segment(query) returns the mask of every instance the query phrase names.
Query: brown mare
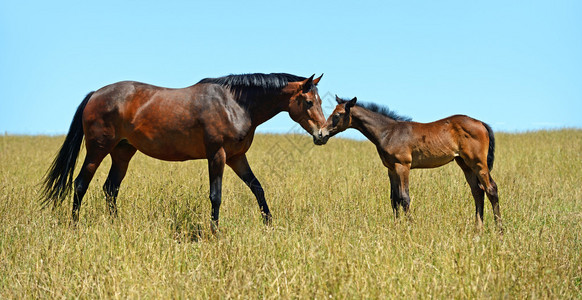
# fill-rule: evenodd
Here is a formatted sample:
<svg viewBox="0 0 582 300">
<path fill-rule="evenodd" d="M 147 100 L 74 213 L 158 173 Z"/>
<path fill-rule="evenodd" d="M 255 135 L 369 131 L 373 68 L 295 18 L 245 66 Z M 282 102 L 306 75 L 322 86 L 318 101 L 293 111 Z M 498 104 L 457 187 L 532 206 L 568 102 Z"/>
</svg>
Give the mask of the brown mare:
<svg viewBox="0 0 582 300">
<path fill-rule="evenodd" d="M 117 216 L 116 200 L 120 185 L 126 173 L 130 159 L 138 150 L 149 156 L 166 161 L 181 161 L 207 158 L 209 171 L 212 224 L 218 225 L 224 164 L 229 165 L 251 190 L 256 198 L 265 222 L 270 223 L 271 214 L 265 199 L 263 188 L 251 170 L 245 154 L 251 145 L 257 126 L 283 111 L 287 111 L 292 119 L 312 135 L 315 144 L 323 144 L 321 129 L 325 122 L 316 85 L 322 78 L 306 78 L 283 73 L 269 74 L 256 73 L 204 79 L 192 86 L 180 89 L 164 88 L 137 82 L 118 82 L 89 93 L 78 107 L 63 145 L 44 179 L 43 206 L 53 203 L 54 207 L 63 202 L 74 186 L 72 217 L 74 222 L 78 221 L 81 203 L 89 184 L 102 160 L 109 154 L 112 160 L 111 168 L 103 188 L 111 215 Z M 84 135 L 87 154 L 80 171 L 73 184 L 72 177 Z"/>
<path fill-rule="evenodd" d="M 484 193 L 486 193 L 493 207 L 494 218 L 499 229 L 502 229 L 497 186 L 490 174 L 493 166 L 495 142 L 492 129 L 485 123 L 463 115 L 456 115 L 430 123 L 411 122 L 409 118 L 399 116 L 388 109 L 374 104 L 356 104 L 357 98 L 348 101 L 336 97 L 338 104 L 333 112 L 329 117 L 323 130 L 325 132 L 324 143 L 330 137 L 349 128 L 355 128 L 365 135 L 376 147 L 384 166 L 388 168 L 391 187 L 391 201 L 394 214 L 398 217 L 399 204 L 403 206 L 404 212 L 408 212 L 410 203 L 409 190 L 409 170 L 416 168 L 435 168 L 455 160 L 461 168 L 470 187 L 476 206 L 476 224 L 481 229 L 483 222 Z"/>
</svg>

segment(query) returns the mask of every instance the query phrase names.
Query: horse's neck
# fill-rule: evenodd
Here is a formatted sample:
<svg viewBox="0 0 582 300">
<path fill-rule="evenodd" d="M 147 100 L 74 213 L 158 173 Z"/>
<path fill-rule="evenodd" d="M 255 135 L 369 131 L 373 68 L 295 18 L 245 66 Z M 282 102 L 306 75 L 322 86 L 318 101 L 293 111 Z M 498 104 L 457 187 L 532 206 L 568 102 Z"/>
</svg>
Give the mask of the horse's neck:
<svg viewBox="0 0 582 300">
<path fill-rule="evenodd" d="M 266 94 L 264 95 L 257 95 L 252 98 L 245 99 L 246 104 L 247 102 L 246 108 L 249 113 L 252 122 L 252 126 L 256 127 L 270 119 L 282 111 L 284 111 L 287 106 L 288 108 L 288 100 L 286 101 L 283 96 L 270 94 Z"/>
<path fill-rule="evenodd" d="M 386 131 L 390 129 L 396 122 L 396 121 L 386 116 L 368 110 L 359 106 L 355 106 L 351 108 L 352 122 L 351 127 L 358 130 L 372 142 L 377 145 L 379 145 Z"/>
</svg>

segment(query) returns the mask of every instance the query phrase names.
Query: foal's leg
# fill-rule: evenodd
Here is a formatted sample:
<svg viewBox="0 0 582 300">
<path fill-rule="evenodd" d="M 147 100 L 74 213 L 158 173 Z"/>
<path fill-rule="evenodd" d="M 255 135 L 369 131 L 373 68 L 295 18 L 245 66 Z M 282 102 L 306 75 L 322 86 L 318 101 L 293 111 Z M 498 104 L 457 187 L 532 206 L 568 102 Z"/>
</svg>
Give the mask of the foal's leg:
<svg viewBox="0 0 582 300">
<path fill-rule="evenodd" d="M 208 156 L 209 177 L 210 183 L 210 192 L 209 196 L 211 203 L 212 207 L 211 211 L 212 223 L 212 229 L 213 233 L 216 233 L 218 228 L 219 212 L 220 207 L 221 203 L 222 187 L 222 180 L 225 163 L 226 159 L 225 149 L 221 148 Z"/>
<path fill-rule="evenodd" d="M 496 184 L 492 178 L 489 172 L 487 171 L 486 176 L 487 180 L 481 180 L 484 182 L 483 185 L 485 189 L 487 196 L 491 203 L 494 215 L 495 222 L 500 232 L 503 232 L 503 228 L 502 223 L 500 211 L 498 195 L 498 189 Z"/>
<path fill-rule="evenodd" d="M 400 181 L 398 187 L 398 192 L 400 200 L 400 204 L 402 205 L 404 212 L 408 215 L 409 208 L 410 204 L 409 189 L 409 180 L 410 164 L 398 164 L 398 162 L 395 166 L 395 171 Z"/>
<path fill-rule="evenodd" d="M 256 198 L 265 224 L 270 225 L 272 217 L 264 195 L 264 191 L 260 183 L 253 173 L 249 165 L 245 154 L 238 156 L 234 157 L 228 160 L 227 163 L 234 171 L 245 183 L 249 187 Z"/>
<path fill-rule="evenodd" d="M 470 187 L 473 198 L 474 198 L 476 210 L 475 213 L 475 223 L 477 228 L 481 229 L 483 225 L 484 201 L 484 191 L 480 188 L 479 184 L 479 180 L 477 176 L 469 166 L 465 162 L 462 158 L 456 156 L 455 160 L 460 167 L 463 171 L 466 179 Z"/>
<path fill-rule="evenodd" d="M 477 176 L 482 188 L 485 192 L 491 203 L 493 210 L 495 222 L 498 228 L 501 232 L 503 231 L 500 211 L 499 204 L 498 193 L 498 189 L 496 184 L 493 180 L 491 176 L 485 160 L 473 165 L 473 171 Z"/>
<path fill-rule="evenodd" d="M 134 147 L 126 141 L 122 141 L 114 148 L 110 154 L 112 160 L 112 164 L 106 181 L 103 187 L 105 193 L 106 199 L 111 216 L 117 217 L 117 211 L 116 200 L 121 182 L 125 176 L 128 166 L 130 160 L 136 152 L 136 148 Z"/>
<path fill-rule="evenodd" d="M 399 217 L 399 213 L 400 197 L 399 190 L 400 180 L 395 172 L 389 170 L 388 172 L 390 180 L 390 197 L 395 219 Z"/>
</svg>

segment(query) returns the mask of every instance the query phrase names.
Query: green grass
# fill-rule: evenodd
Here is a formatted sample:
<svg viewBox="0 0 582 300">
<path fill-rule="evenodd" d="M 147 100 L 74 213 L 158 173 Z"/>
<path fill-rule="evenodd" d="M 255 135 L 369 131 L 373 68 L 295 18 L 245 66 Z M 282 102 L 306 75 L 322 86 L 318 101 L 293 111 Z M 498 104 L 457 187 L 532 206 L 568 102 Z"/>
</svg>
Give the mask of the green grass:
<svg viewBox="0 0 582 300">
<path fill-rule="evenodd" d="M 503 298 L 582 298 L 582 130 L 561 130 L 514 134 L 498 133 L 495 167 L 492 174 L 499 187 L 501 208 L 505 229 L 503 237 L 496 233 L 490 204 L 486 202 L 484 230 L 478 233 L 474 226 L 474 204 L 461 170 L 453 163 L 437 169 L 411 171 L 412 220 L 394 220 L 390 204 L 388 177 L 372 143 L 332 138 L 326 146 L 316 148 L 307 136 L 258 135 L 248 155 L 253 170 L 263 185 L 274 218 L 272 227 L 263 226 L 255 198 L 248 189 L 228 167 L 224 178 L 220 236 L 210 235 L 207 161 L 173 163 L 160 161 L 138 154 L 133 159 L 119 195 L 119 219 L 111 220 L 101 191 L 110 163 L 108 157 L 98 170 L 83 203 L 79 226 L 69 227 L 71 200 L 55 211 L 38 209 L 40 181 L 63 141 L 63 137 L 0 137 L 0 298 L 297 298 Z"/>
</svg>

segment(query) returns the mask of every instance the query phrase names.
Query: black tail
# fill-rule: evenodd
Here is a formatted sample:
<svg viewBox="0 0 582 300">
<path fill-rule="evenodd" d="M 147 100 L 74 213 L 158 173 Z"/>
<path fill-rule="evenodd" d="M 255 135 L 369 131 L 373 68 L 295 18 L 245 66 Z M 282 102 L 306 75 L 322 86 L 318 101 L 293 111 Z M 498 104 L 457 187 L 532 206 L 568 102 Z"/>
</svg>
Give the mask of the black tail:
<svg viewBox="0 0 582 300">
<path fill-rule="evenodd" d="M 487 159 L 487 164 L 490 172 L 493 168 L 494 161 L 495 141 L 494 133 L 493 131 L 489 125 L 483 122 L 481 123 L 484 125 L 488 132 L 489 138 L 489 145 Z"/>
<path fill-rule="evenodd" d="M 81 145 L 84 135 L 82 123 L 82 116 L 86 105 L 94 92 L 90 92 L 84 99 L 78 107 L 71 124 L 69 131 L 63 144 L 60 149 L 58 154 L 44 178 L 43 181 L 42 200 L 41 204 L 43 208 L 52 203 L 56 208 L 69 194 L 73 184 L 73 174 L 78 156 L 80 151 Z"/>
</svg>

